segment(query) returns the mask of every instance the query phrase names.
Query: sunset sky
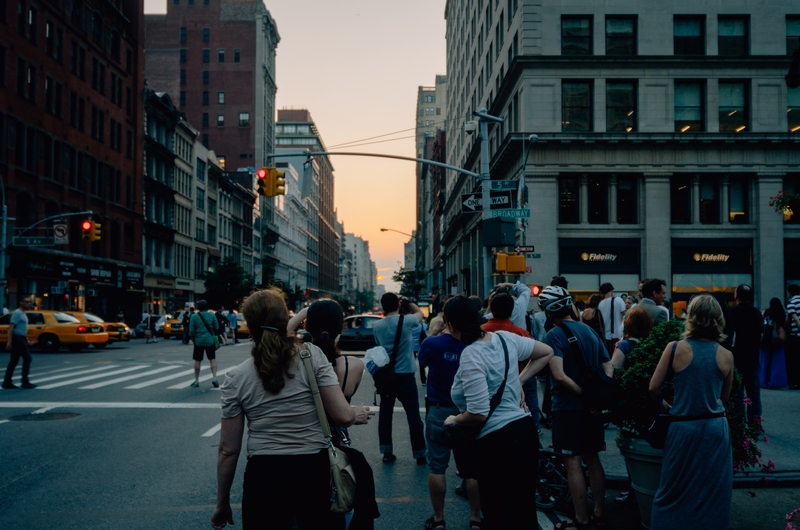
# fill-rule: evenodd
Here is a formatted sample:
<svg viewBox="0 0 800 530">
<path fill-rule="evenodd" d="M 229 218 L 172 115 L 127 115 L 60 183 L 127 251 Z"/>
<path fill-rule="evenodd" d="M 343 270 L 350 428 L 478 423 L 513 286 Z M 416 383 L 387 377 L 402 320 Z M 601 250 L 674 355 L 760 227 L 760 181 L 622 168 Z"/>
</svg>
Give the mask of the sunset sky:
<svg viewBox="0 0 800 530">
<path fill-rule="evenodd" d="M 329 151 L 342 144 L 392 133 L 398 134 L 364 141 L 381 143 L 343 147 L 338 150 L 415 156 L 414 132 L 417 88 L 421 85 L 433 86 L 436 74 L 446 74 L 444 0 L 406 0 L 402 2 L 355 0 L 267 0 L 266 5 L 277 24 L 281 39 L 277 49 L 277 108 L 308 108 Z M 368 240 L 372 257 L 384 278 L 380 283 L 393 291 L 396 287 L 390 277 L 403 261 L 403 244 L 409 237 L 393 232 L 380 232 L 381 226 L 409 233 L 415 229 L 415 163 L 374 158 L 331 156 L 335 171 L 335 206 L 346 230 Z M 145 0 L 145 13 L 166 13 L 166 0 Z"/>
</svg>

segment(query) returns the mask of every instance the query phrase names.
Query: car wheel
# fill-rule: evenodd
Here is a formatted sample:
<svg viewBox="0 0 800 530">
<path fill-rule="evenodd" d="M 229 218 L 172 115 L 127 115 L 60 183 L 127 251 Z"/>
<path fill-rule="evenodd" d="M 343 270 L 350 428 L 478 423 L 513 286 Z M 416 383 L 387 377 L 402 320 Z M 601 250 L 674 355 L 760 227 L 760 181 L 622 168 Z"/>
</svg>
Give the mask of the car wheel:
<svg viewBox="0 0 800 530">
<path fill-rule="evenodd" d="M 108 342 L 104 343 L 98 343 L 94 344 L 94 348 L 97 349 L 105 349 L 108 344 Z"/>
<path fill-rule="evenodd" d="M 60 347 L 60 342 L 57 336 L 50 334 L 46 334 L 39 337 L 38 342 L 40 347 L 44 352 L 51 353 L 55 353 L 59 351 Z"/>
</svg>

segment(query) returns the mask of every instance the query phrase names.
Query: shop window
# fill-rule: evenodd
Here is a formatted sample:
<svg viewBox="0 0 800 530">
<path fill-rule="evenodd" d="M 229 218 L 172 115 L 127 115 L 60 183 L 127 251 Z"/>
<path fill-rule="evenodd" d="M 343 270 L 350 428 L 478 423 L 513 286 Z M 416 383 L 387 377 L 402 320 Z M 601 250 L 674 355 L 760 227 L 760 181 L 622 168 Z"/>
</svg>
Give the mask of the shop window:
<svg viewBox="0 0 800 530">
<path fill-rule="evenodd" d="M 728 214 L 730 223 L 735 224 L 749 224 L 749 205 L 748 201 L 749 193 L 749 179 L 743 176 L 734 176 L 729 178 L 729 210 Z"/>
<path fill-rule="evenodd" d="M 592 128 L 592 85 L 590 81 L 568 82 L 562 80 L 562 131 L 590 131 Z"/>
<path fill-rule="evenodd" d="M 579 185 L 578 178 L 574 177 L 559 177 L 559 223 L 566 224 L 578 224 L 580 221 L 579 206 Z"/>
<path fill-rule="evenodd" d="M 691 177 L 683 175 L 674 176 L 670 179 L 671 219 L 672 224 L 691 224 Z"/>
<path fill-rule="evenodd" d="M 719 131 L 742 132 L 746 130 L 748 121 L 747 88 L 746 83 L 738 81 L 733 82 L 727 81 L 719 81 Z"/>
<path fill-rule="evenodd" d="M 732 17 L 724 17 L 720 16 L 718 20 L 718 55 L 749 55 L 748 29 L 749 25 L 749 17 L 742 16 Z"/>
<path fill-rule="evenodd" d="M 788 128 L 789 132 L 795 133 L 800 132 L 800 87 L 787 90 L 788 96 L 788 106 L 787 110 Z"/>
<path fill-rule="evenodd" d="M 694 81 L 675 81 L 674 101 L 675 129 L 676 132 L 697 132 L 705 130 L 704 109 L 704 87 L 703 83 Z"/>
<path fill-rule="evenodd" d="M 592 30 L 593 16 L 562 16 L 561 23 L 561 51 L 562 55 L 592 55 L 593 51 L 593 37 Z"/>
<path fill-rule="evenodd" d="M 606 55 L 637 55 L 637 40 L 636 25 L 637 21 L 636 17 L 632 17 L 606 16 Z"/>
<path fill-rule="evenodd" d="M 637 96 L 636 83 L 633 81 L 608 81 L 606 87 L 606 125 L 607 131 L 626 132 L 631 132 L 636 130 L 636 104 Z"/>
<path fill-rule="evenodd" d="M 800 16 L 794 15 L 787 15 L 786 20 L 786 52 L 787 56 L 792 56 L 797 49 L 800 48 Z"/>
<path fill-rule="evenodd" d="M 588 194 L 587 198 L 588 210 L 588 221 L 592 224 L 608 224 L 609 220 L 609 185 L 607 176 L 598 175 L 588 177 Z"/>
<path fill-rule="evenodd" d="M 674 55 L 705 55 L 705 16 L 675 16 L 673 21 L 674 43 Z"/>
<path fill-rule="evenodd" d="M 703 177 L 700 181 L 700 222 L 703 224 L 720 224 L 720 199 L 719 180 L 715 177 Z"/>
<path fill-rule="evenodd" d="M 617 222 L 620 224 L 638 224 L 638 207 L 637 184 L 637 177 L 618 177 L 617 182 Z"/>
</svg>

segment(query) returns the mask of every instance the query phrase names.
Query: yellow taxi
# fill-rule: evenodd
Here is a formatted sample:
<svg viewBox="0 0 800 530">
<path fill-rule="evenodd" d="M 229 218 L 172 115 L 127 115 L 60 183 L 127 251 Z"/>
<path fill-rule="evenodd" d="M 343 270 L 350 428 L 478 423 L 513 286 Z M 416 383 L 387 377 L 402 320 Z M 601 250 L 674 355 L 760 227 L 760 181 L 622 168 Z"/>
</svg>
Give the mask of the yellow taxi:
<svg viewBox="0 0 800 530">
<path fill-rule="evenodd" d="M 236 313 L 237 322 L 236 337 L 241 338 L 250 339 L 250 334 L 249 329 L 246 321 L 244 317 L 241 313 Z"/>
<path fill-rule="evenodd" d="M 109 340 L 109 335 L 104 330 L 103 325 L 95 323 L 83 322 L 76 317 L 60 311 L 46 310 L 31 310 L 26 312 L 28 319 L 28 329 L 27 338 L 29 342 L 37 343 L 43 351 L 53 353 L 58 352 L 61 347 L 66 347 L 71 351 L 77 352 L 90 345 L 105 345 Z M 7 341 L 11 313 L 0 317 L 0 341 Z"/>
<path fill-rule="evenodd" d="M 168 318 L 163 327 L 163 336 L 165 340 L 174 337 L 182 340 L 184 328 L 183 319 L 186 311 L 179 311 L 173 316 L 175 317 Z"/>
<path fill-rule="evenodd" d="M 130 339 L 130 329 L 126 324 L 119 322 L 106 322 L 100 317 L 91 313 L 83 312 L 77 312 L 65 311 L 65 313 L 76 318 L 84 324 L 98 324 L 102 326 L 104 331 L 108 334 L 108 342 L 128 342 Z M 108 343 L 103 344 L 94 344 L 94 348 L 104 348 Z"/>
</svg>

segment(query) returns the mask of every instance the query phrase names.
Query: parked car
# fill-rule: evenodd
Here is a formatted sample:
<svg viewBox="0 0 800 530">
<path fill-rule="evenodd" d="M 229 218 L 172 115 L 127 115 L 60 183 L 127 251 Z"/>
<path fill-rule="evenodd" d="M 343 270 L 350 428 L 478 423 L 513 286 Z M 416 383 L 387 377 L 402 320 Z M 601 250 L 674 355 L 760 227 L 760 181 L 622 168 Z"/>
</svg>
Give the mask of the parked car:
<svg viewBox="0 0 800 530">
<path fill-rule="evenodd" d="M 118 322 L 106 322 L 98 316 L 91 313 L 81 312 L 64 312 L 67 314 L 76 318 L 84 324 L 98 324 L 102 325 L 104 330 L 108 335 L 109 341 L 103 344 L 94 344 L 94 347 L 99 349 L 103 348 L 110 342 L 126 342 L 130 340 L 130 330 L 126 324 Z"/>
<path fill-rule="evenodd" d="M 341 337 L 338 344 L 340 349 L 346 351 L 364 351 L 377 345 L 373 335 L 373 328 L 376 322 L 382 319 L 382 316 L 362 314 L 345 318 Z"/>
<path fill-rule="evenodd" d="M 29 321 L 27 338 L 29 342 L 36 342 L 43 351 L 53 353 L 58 352 L 61 347 L 65 347 L 74 352 L 78 352 L 89 345 L 106 344 L 109 338 L 102 324 L 81 322 L 79 319 L 64 312 L 48 310 L 32 310 L 26 312 Z M 11 314 L 0 316 L 0 341 L 7 341 Z"/>
<path fill-rule="evenodd" d="M 155 325 L 155 336 L 163 336 L 163 331 L 167 320 L 171 319 L 171 315 L 167 314 L 163 315 L 160 315 Z M 147 328 L 147 318 L 143 318 L 141 322 L 135 328 L 137 337 L 145 337 L 145 333 Z"/>
</svg>

